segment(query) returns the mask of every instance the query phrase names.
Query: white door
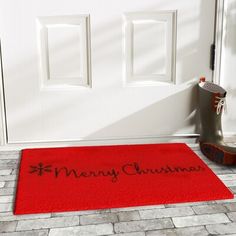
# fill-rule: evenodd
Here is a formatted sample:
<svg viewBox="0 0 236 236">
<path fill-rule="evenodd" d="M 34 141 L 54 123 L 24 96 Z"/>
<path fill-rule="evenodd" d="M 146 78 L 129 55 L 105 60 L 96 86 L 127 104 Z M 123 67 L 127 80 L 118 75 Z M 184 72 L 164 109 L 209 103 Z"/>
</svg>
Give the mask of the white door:
<svg viewBox="0 0 236 236">
<path fill-rule="evenodd" d="M 215 0 L 177 0 L 173 1 L 161 0 L 121 0 L 117 1 L 105 0 L 0 0 L 0 29 L 5 97 L 8 142 L 55 141 L 108 139 L 150 137 L 163 135 L 184 134 L 191 134 L 195 132 L 196 89 L 193 85 L 199 76 L 205 76 L 211 81 L 212 73 L 209 67 L 210 46 L 213 41 L 215 4 Z"/>
</svg>

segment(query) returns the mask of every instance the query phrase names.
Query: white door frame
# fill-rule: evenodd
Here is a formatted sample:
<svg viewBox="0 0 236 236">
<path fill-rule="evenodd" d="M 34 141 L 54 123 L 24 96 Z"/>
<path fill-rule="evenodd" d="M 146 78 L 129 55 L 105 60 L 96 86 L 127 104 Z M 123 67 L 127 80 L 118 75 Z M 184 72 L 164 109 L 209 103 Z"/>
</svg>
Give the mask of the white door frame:
<svg viewBox="0 0 236 236">
<path fill-rule="evenodd" d="M 0 146 L 3 146 L 7 144 L 7 133 L 6 116 L 5 103 L 4 92 L 4 88 L 3 73 L 2 58 L 1 41 L 0 42 Z"/>
<path fill-rule="evenodd" d="M 19 144 L 8 144 L 7 135 L 6 112 L 4 93 L 4 88 L 3 71 L 2 60 L 0 62 L 0 150 L 5 149 L 19 149 L 27 147 L 50 146 L 64 146 L 71 145 L 69 146 L 78 145 L 89 145 L 110 144 L 117 143 L 115 144 L 122 143 L 150 143 L 158 141 L 170 141 L 168 140 L 175 141 L 181 139 L 190 143 L 193 143 L 195 139 L 199 135 L 192 134 L 174 135 L 159 137 L 161 136 L 155 137 L 140 138 L 121 140 L 100 140 L 82 141 L 74 142 L 76 141 L 62 142 L 48 142 L 44 143 L 40 142 L 25 143 Z M 224 24 L 226 19 L 225 14 L 225 0 L 215 0 L 217 4 L 216 7 L 216 13 L 215 34 L 215 69 L 213 72 L 213 81 L 218 84 L 220 83 L 221 56 L 222 47 L 223 29 Z M 0 54 L 1 59 L 1 49 Z"/>
<path fill-rule="evenodd" d="M 220 84 L 220 80 L 221 64 L 222 47 L 224 31 L 224 26 L 226 22 L 226 0 L 215 0 L 217 5 L 216 6 L 216 13 L 215 32 L 215 69 L 213 75 L 213 82 L 217 84 Z"/>
</svg>

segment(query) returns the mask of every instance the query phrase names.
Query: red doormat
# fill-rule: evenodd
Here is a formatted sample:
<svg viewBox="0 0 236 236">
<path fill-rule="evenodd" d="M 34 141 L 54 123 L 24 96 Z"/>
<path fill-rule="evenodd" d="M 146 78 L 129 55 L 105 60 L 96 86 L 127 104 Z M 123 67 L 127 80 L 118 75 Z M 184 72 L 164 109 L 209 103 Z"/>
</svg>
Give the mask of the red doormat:
<svg viewBox="0 0 236 236">
<path fill-rule="evenodd" d="M 150 144 L 146 145 L 128 145 L 106 146 L 80 147 L 58 148 L 28 149 L 22 151 L 22 155 L 16 196 L 14 214 L 20 214 L 39 213 L 69 211 L 137 206 L 202 201 L 233 198 L 233 194 L 218 178 L 196 154 L 186 144 Z"/>
</svg>

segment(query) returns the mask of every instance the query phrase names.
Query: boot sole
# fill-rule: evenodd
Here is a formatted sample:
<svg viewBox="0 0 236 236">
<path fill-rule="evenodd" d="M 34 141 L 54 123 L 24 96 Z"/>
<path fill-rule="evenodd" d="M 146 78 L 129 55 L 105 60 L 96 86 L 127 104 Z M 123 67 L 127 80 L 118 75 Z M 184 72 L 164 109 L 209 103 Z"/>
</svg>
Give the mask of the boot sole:
<svg viewBox="0 0 236 236">
<path fill-rule="evenodd" d="M 232 153 L 226 151 L 218 146 L 211 143 L 200 143 L 200 148 L 203 154 L 209 159 L 214 162 L 219 163 L 217 164 L 230 165 L 235 165 L 236 163 L 236 155 Z"/>
</svg>

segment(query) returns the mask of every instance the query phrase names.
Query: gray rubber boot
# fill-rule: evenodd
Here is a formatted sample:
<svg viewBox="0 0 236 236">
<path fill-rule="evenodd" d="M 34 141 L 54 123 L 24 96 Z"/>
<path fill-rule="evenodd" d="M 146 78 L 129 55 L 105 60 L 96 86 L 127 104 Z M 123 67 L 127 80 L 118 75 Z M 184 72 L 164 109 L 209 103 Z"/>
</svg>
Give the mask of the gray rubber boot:
<svg viewBox="0 0 236 236">
<path fill-rule="evenodd" d="M 221 87 L 213 83 L 207 82 L 202 77 L 198 85 L 199 95 L 199 106 L 201 126 L 201 131 L 199 140 L 202 153 L 209 159 L 215 162 L 226 165 L 236 165 L 236 147 L 229 146 L 224 142 L 221 122 L 221 118 L 225 105 L 226 91 Z"/>
</svg>

